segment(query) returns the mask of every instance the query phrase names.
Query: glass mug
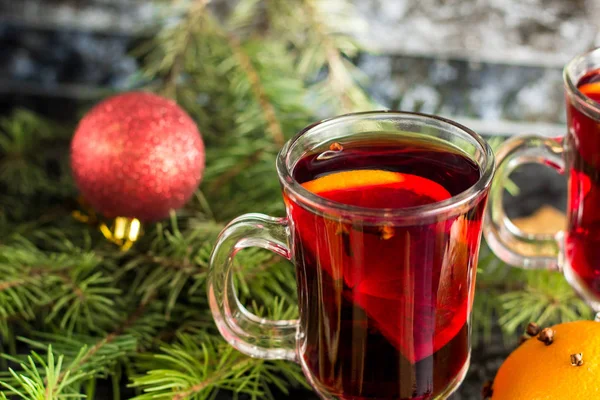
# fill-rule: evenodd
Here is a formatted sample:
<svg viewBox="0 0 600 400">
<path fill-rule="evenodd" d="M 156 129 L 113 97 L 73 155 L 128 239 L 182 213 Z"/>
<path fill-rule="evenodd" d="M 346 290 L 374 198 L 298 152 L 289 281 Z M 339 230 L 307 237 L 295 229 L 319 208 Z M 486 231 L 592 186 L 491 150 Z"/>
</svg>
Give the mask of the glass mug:
<svg viewBox="0 0 600 400">
<path fill-rule="evenodd" d="M 553 139 L 536 136 L 517 137 L 507 140 L 497 152 L 498 170 L 491 190 L 484 228 L 484 235 L 489 245 L 498 257 L 510 264 L 530 269 L 538 268 L 562 271 L 568 281 L 596 312 L 600 311 L 600 82 L 600 64 L 600 48 L 574 58 L 564 69 L 563 75 L 567 106 L 568 131 L 565 137 Z M 567 227 L 555 235 L 535 235 L 522 232 L 506 217 L 502 204 L 503 188 L 507 178 L 516 168 L 525 163 L 539 163 L 550 166 L 568 177 L 568 196 Z"/>
<path fill-rule="evenodd" d="M 473 131 L 446 119 L 414 113 L 388 112 L 370 112 L 342 116 L 310 125 L 286 144 L 278 155 L 276 164 L 283 191 L 287 217 L 275 218 L 260 214 L 247 214 L 232 221 L 222 232 L 212 254 L 208 285 L 209 303 L 217 326 L 224 338 L 236 349 L 253 357 L 297 361 L 314 390 L 324 399 L 441 399 L 453 392 L 462 381 L 468 368 L 470 353 L 470 320 L 483 215 L 494 168 L 494 156 L 488 144 Z M 292 261 L 296 270 L 300 319 L 292 321 L 274 321 L 257 318 L 239 303 L 233 282 L 232 259 L 240 249 L 253 246 L 268 249 Z M 341 190 L 341 186 L 349 186 L 347 170 L 354 170 L 355 184 L 362 180 L 390 180 L 390 184 Z M 336 195 L 346 196 L 343 202 L 335 201 Z M 327 195 L 317 195 L 316 185 Z M 398 206 L 409 200 L 410 207 Z"/>
</svg>

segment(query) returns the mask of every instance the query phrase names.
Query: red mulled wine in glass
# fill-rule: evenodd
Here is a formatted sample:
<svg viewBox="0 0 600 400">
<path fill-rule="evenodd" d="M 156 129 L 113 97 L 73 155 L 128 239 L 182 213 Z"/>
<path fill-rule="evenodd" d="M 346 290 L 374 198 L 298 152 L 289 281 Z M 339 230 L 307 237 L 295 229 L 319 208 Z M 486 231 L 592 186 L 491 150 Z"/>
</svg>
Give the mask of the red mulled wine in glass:
<svg viewBox="0 0 600 400">
<path fill-rule="evenodd" d="M 499 257 L 514 265 L 529 268 L 561 269 L 569 282 L 596 311 L 600 312 L 600 48 L 585 54 L 578 56 L 565 67 L 563 75 L 566 95 L 568 131 L 565 138 L 545 138 L 538 136 L 517 137 L 506 142 L 498 152 L 498 175 L 492 188 L 486 223 L 484 227 L 486 238 L 490 246 Z M 567 225 L 564 231 L 554 235 L 533 235 L 521 232 L 506 218 L 502 206 L 502 189 L 506 176 L 521 164 L 528 162 L 537 162 L 554 167 L 568 177 L 568 194 Z"/>
<path fill-rule="evenodd" d="M 581 291 L 585 292 L 597 302 L 600 300 L 600 115 L 594 115 L 579 107 L 575 101 L 569 101 L 567 111 L 570 130 L 567 138 L 569 167 L 569 189 L 568 228 L 565 236 L 566 242 L 565 250 L 571 272 L 572 279 Z M 587 73 L 579 79 L 577 90 L 600 109 L 600 67 Z"/>
<path fill-rule="evenodd" d="M 289 207 L 296 235 L 293 249 L 297 267 L 302 312 L 300 323 L 304 330 L 302 360 L 321 389 L 342 399 L 435 399 L 450 386 L 466 365 L 469 353 L 468 318 L 472 299 L 484 199 L 460 213 L 435 219 L 429 223 L 397 224 L 386 220 L 369 223 L 354 220 L 346 222 L 321 216 L 289 201 Z M 333 151 L 305 155 L 292 170 L 295 180 L 325 199 L 343 204 L 374 209 L 408 209 L 444 201 L 469 189 L 480 179 L 481 171 L 476 163 L 456 149 L 432 142 L 413 140 L 380 140 L 373 134 L 373 140 L 365 143 L 336 143 Z"/>
<path fill-rule="evenodd" d="M 467 369 L 470 351 L 469 327 L 483 214 L 494 165 L 490 148 L 479 136 L 458 124 L 436 117 L 405 113 L 379 112 L 343 116 L 311 126 L 286 145 L 280 154 L 277 164 L 288 216 L 280 220 L 252 213 L 237 219 L 223 231 L 213 255 L 209 284 L 209 298 L 214 317 L 222 334 L 234 347 L 255 357 L 289 359 L 300 363 L 307 378 L 317 393 L 324 399 L 364 400 L 443 399 L 461 383 Z M 236 300 L 231 279 L 231 258 L 240 247 L 258 246 L 270 249 L 291 259 L 296 269 L 300 319 L 296 321 L 264 321 L 252 316 Z"/>
</svg>

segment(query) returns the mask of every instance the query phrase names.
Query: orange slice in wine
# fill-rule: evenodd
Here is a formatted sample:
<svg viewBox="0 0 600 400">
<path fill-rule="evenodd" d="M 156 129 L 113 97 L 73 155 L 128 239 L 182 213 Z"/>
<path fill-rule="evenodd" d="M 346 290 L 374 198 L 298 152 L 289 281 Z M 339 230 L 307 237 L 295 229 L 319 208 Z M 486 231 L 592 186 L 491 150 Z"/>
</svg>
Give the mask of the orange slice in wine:
<svg viewBox="0 0 600 400">
<path fill-rule="evenodd" d="M 333 193 L 343 191 L 347 192 L 352 191 L 377 190 L 379 188 L 401 189 L 405 191 L 428 197 L 435 202 L 444 200 L 451 197 L 450 193 L 441 185 L 431 180 L 416 175 L 382 170 L 351 170 L 332 173 L 302 184 L 303 187 L 316 194 Z"/>
<path fill-rule="evenodd" d="M 467 291 L 467 261 L 460 259 L 462 253 L 456 255 L 458 266 L 451 265 L 446 268 L 453 274 L 454 282 L 444 276 L 446 286 L 442 287 L 438 294 L 441 302 L 448 300 L 448 309 L 431 301 L 427 293 L 420 293 L 424 288 L 440 284 L 434 277 L 422 274 L 412 266 L 422 260 L 431 268 L 439 268 L 446 258 L 451 261 L 444 253 L 447 249 L 442 239 L 435 239 L 444 224 L 432 227 L 430 232 L 419 228 L 412 232 L 408 227 L 391 228 L 391 232 L 368 231 L 368 227 L 347 225 L 341 222 L 314 215 L 298 207 L 293 216 L 304 247 L 315 259 L 314 263 L 321 273 L 327 273 L 336 283 L 326 290 L 353 303 L 364 310 L 374 325 L 410 362 L 416 362 L 430 356 L 448 343 L 463 327 L 467 318 L 468 300 Z M 332 173 L 302 184 L 305 188 L 320 196 L 348 204 L 376 207 L 406 207 L 427 204 L 448 199 L 452 196 L 443 186 L 430 179 L 410 174 L 373 169 L 369 170 L 354 170 Z M 425 258 L 418 254 L 420 250 L 430 253 Z M 455 268 L 462 268 L 463 275 L 456 274 Z M 426 250 L 420 244 L 429 245 Z"/>
<path fill-rule="evenodd" d="M 596 82 L 594 82 L 585 84 L 580 87 L 579 88 L 579 89 L 584 95 L 589 96 L 595 96 L 595 97 L 600 95 L 600 81 Z"/>
</svg>

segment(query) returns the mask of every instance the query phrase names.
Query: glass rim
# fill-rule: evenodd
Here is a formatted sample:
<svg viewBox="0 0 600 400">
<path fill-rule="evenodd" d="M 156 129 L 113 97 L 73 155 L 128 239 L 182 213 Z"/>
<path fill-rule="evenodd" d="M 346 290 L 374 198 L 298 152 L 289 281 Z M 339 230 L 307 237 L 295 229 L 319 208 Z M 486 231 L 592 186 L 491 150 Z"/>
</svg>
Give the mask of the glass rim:
<svg viewBox="0 0 600 400">
<path fill-rule="evenodd" d="M 442 214 L 452 213 L 456 210 L 462 210 L 462 206 L 467 205 L 480 196 L 490 186 L 495 169 L 495 160 L 493 151 L 488 142 L 475 132 L 461 124 L 443 117 L 423 113 L 387 110 L 350 113 L 319 121 L 306 127 L 285 143 L 278 155 L 276 165 L 279 178 L 286 192 L 292 201 L 296 202 L 314 212 L 325 213 L 333 211 L 341 214 L 367 218 L 403 219 L 414 217 L 422 220 Z M 465 190 L 445 200 L 419 206 L 400 208 L 372 208 L 350 205 L 326 199 L 306 189 L 294 179 L 292 172 L 293 166 L 288 165 L 290 152 L 294 144 L 304 136 L 317 128 L 323 129 L 338 124 L 366 117 L 377 117 L 377 116 L 401 119 L 407 117 L 415 117 L 425 122 L 433 121 L 447 125 L 466 134 L 479 146 L 484 158 L 482 164 L 478 160 L 474 160 L 480 168 L 481 175 L 475 183 Z"/>
<path fill-rule="evenodd" d="M 600 68 L 600 48 L 596 48 L 577 56 L 567 63 L 563 70 L 563 80 L 567 92 L 576 102 L 576 104 L 584 110 L 595 115 L 596 117 L 600 115 L 600 103 L 597 102 L 591 99 L 580 91 L 577 86 L 579 78 L 575 77 L 573 71 L 576 66 L 580 63 L 590 59 L 595 55 L 598 55 L 598 63 L 597 68 Z"/>
</svg>

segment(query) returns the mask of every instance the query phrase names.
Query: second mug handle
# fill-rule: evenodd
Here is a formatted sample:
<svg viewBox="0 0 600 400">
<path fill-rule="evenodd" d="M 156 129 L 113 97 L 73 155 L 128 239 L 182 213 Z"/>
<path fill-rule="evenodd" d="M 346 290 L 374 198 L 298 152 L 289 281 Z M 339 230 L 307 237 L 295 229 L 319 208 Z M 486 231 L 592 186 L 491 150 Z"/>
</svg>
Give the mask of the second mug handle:
<svg viewBox="0 0 600 400">
<path fill-rule="evenodd" d="M 490 191 L 484 226 L 484 235 L 489 246 L 498 257 L 506 263 L 528 269 L 539 269 L 558 270 L 560 266 L 560 238 L 564 233 L 550 234 L 533 234 L 524 232 L 514 225 L 505 212 L 503 204 L 503 197 L 505 184 L 511 173 L 520 166 L 524 164 L 536 163 L 552 167 L 562 174 L 564 170 L 563 146 L 561 142 L 554 139 L 533 135 L 531 136 L 521 136 L 510 139 L 503 143 L 496 155 L 497 165 L 496 175 Z"/>
</svg>

